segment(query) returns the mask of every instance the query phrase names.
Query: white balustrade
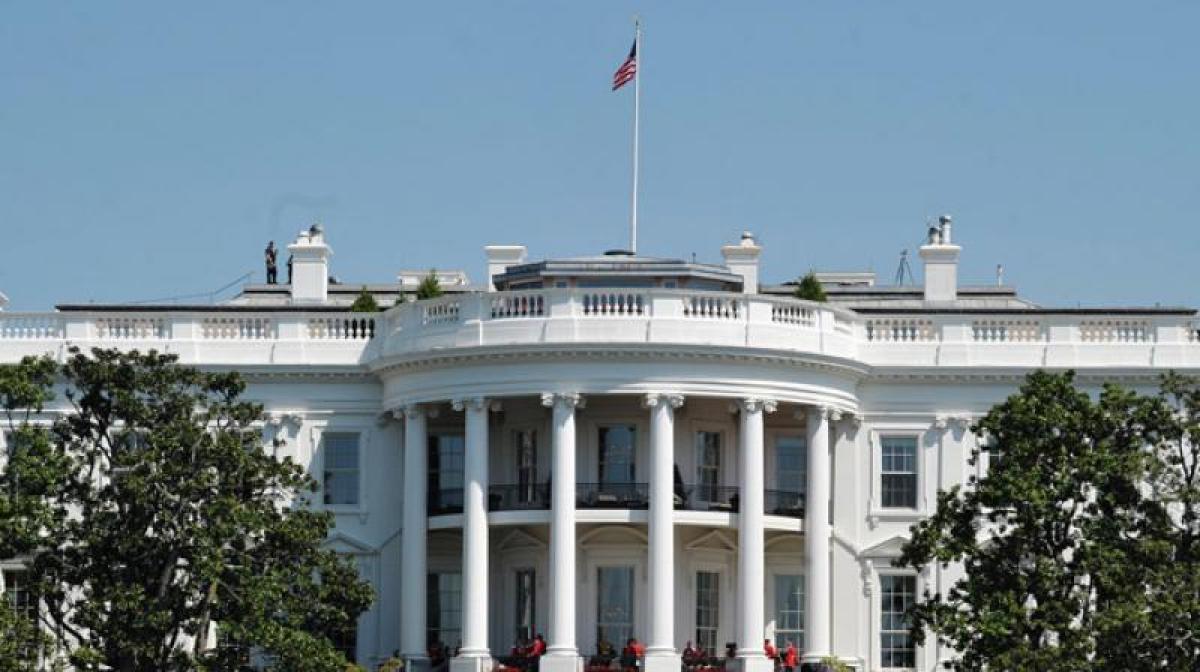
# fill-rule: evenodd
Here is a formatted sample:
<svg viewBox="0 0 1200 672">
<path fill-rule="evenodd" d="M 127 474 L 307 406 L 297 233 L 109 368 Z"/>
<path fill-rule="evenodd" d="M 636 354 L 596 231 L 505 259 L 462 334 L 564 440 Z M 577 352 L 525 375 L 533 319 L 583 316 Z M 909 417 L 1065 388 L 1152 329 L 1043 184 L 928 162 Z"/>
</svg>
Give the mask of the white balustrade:
<svg viewBox="0 0 1200 672">
<path fill-rule="evenodd" d="M 614 316 L 618 317 L 641 316 L 645 314 L 646 299 L 642 293 L 619 291 L 588 291 L 583 294 L 582 301 L 582 311 L 584 316 Z"/>
<path fill-rule="evenodd" d="M 972 321 L 972 337 L 975 342 L 1034 342 L 1043 340 L 1044 334 L 1041 322 L 1037 320 L 1009 319 L 988 319 Z"/>
<path fill-rule="evenodd" d="M 1079 331 L 1081 340 L 1085 342 L 1106 343 L 1146 343 L 1152 340 L 1152 330 L 1149 321 L 1138 319 L 1116 319 L 1094 319 L 1081 321 Z"/>
<path fill-rule="evenodd" d="M 274 340 L 277 336 L 274 322 L 271 317 L 253 316 L 223 316 L 219 317 L 206 317 L 201 320 L 201 338 L 208 340 Z"/>
<path fill-rule="evenodd" d="M 868 341 L 897 342 L 927 342 L 936 340 L 932 320 L 913 318 L 871 318 L 866 321 L 866 336 Z"/>
<path fill-rule="evenodd" d="M 63 319 L 57 314 L 32 313 L 28 314 L 0 312 L 0 339 L 6 340 L 29 339 L 58 339 L 63 337 Z"/>
<path fill-rule="evenodd" d="M 771 320 L 775 323 L 789 324 L 807 327 L 815 327 L 815 314 L 812 308 L 805 306 L 801 306 L 777 303 L 772 305 Z"/>
<path fill-rule="evenodd" d="M 683 316 L 694 318 L 723 319 L 738 320 L 740 313 L 740 298 L 717 295 L 694 295 L 683 297 Z"/>
<path fill-rule="evenodd" d="M 341 315 L 310 317 L 308 321 L 308 337 L 313 340 L 369 340 L 375 337 L 376 329 L 376 318 L 362 313 L 350 313 Z"/>
<path fill-rule="evenodd" d="M 157 317 L 118 316 L 107 316 L 95 318 L 96 337 L 100 339 L 113 340 L 152 340 L 163 339 L 167 337 L 166 319 Z"/>
<path fill-rule="evenodd" d="M 492 319 L 525 318 L 533 318 L 545 316 L 545 297 L 540 293 L 532 294 L 514 293 L 512 294 L 495 294 L 491 295 L 490 315 Z"/>
<path fill-rule="evenodd" d="M 422 324 L 427 325 L 433 325 L 452 324 L 460 321 L 461 311 L 461 303 L 459 298 L 455 298 L 419 301 L 414 304 L 421 310 Z"/>
</svg>

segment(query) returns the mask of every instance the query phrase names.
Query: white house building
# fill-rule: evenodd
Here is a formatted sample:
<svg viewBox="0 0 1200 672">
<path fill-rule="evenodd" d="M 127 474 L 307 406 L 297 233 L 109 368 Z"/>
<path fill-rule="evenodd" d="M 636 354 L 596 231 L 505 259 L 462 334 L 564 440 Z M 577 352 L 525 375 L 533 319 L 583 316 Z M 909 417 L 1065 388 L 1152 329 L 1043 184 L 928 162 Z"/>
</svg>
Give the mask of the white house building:
<svg viewBox="0 0 1200 672">
<path fill-rule="evenodd" d="M 1036 306 L 1004 286 L 960 286 L 949 217 L 922 248 L 924 286 L 882 287 L 867 273 L 824 274 L 828 303 L 792 299 L 794 284 L 762 284 L 758 272 L 761 249 L 750 234 L 722 249 L 723 263 L 706 264 L 623 254 L 530 262 L 521 246 L 488 246 L 483 281 L 473 285 L 463 273 L 442 273 L 442 298 L 395 303 L 423 274 L 404 272 L 395 284 L 367 286 L 387 309 L 377 314 L 349 313 L 347 307 L 362 286 L 329 283 L 331 251 L 319 227 L 302 233 L 289 248 L 295 263 L 290 284 L 247 286 L 237 298 L 219 305 L 63 305 L 51 313 L 0 312 L 0 362 L 31 354 L 64 354 L 68 345 L 155 349 L 177 353 L 185 364 L 241 372 L 266 410 L 264 448 L 298 459 L 323 485 L 322 505 L 337 515 L 331 546 L 354 557 L 379 596 L 346 646 L 359 663 L 371 666 L 397 650 L 419 666 L 432 642 L 458 649 L 453 670 L 485 670 L 516 641 L 543 632 L 549 647 L 541 672 L 576 672 L 605 639 L 620 648 L 630 636 L 645 642 L 647 672 L 677 672 L 688 641 L 718 655 L 735 642 L 737 666 L 751 672 L 769 669 L 763 639 L 796 643 L 806 661 L 834 655 L 861 670 L 931 670 L 949 654 L 935 644 L 914 648 L 900 613 L 926 587 L 945 589 L 954 571 L 909 572 L 891 566 L 911 524 L 931 512 L 937 493 L 987 468 L 967 461 L 977 441 L 969 425 L 1037 368 L 1076 369 L 1085 386 L 1111 381 L 1149 387 L 1167 369 L 1200 372 L 1200 322 L 1194 310 L 1158 308 L 1056 309 Z M 19 562 L 0 563 L 11 596 L 21 596 Z"/>
</svg>

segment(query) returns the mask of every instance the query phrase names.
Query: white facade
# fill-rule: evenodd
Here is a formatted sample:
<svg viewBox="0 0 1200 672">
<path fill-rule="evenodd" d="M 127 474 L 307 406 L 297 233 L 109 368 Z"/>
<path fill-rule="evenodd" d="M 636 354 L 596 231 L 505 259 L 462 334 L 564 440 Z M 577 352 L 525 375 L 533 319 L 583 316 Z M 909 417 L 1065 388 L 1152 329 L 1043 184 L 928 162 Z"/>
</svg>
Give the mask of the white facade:
<svg viewBox="0 0 1200 672">
<path fill-rule="evenodd" d="M 431 639 L 462 647 L 454 669 L 484 669 L 520 636 L 543 632 L 549 645 L 544 671 L 572 670 L 596 651 L 598 637 L 636 636 L 647 645 L 647 670 L 677 670 L 685 642 L 735 643 L 740 667 L 767 670 L 763 639 L 795 640 L 807 659 L 833 654 L 863 670 L 931 669 L 948 654 L 932 643 L 908 656 L 889 616 L 907 595 L 950 584 L 952 570 L 911 575 L 890 566 L 911 524 L 931 512 L 938 492 L 987 467 L 970 465 L 971 422 L 1013 391 L 1027 371 L 1075 368 L 1085 386 L 1110 380 L 1147 387 L 1165 370 L 1200 371 L 1200 321 L 1190 309 L 1051 310 L 1031 306 L 1008 291 L 956 287 L 958 249 L 947 232 L 921 251 L 938 264 L 936 290 L 829 284 L 830 303 L 814 304 L 787 297 L 788 287 L 760 285 L 754 239 L 724 249 L 728 267 L 626 257 L 553 263 L 503 279 L 505 264 L 524 264 L 524 247 L 489 247 L 487 281 L 433 300 L 405 303 L 373 316 L 343 312 L 337 286 L 327 285 L 329 251 L 320 232 L 306 232 L 295 245 L 298 287 L 252 287 L 230 305 L 201 307 L 71 307 L 47 314 L 0 313 L 0 362 L 47 352 L 62 356 L 68 345 L 157 349 L 178 354 L 184 363 L 240 371 L 250 381 L 248 396 L 266 405 L 265 448 L 307 464 L 324 489 L 338 524 L 330 545 L 355 557 L 379 598 L 360 620 L 355 657 L 368 666 L 399 650 L 419 663 Z"/>
</svg>

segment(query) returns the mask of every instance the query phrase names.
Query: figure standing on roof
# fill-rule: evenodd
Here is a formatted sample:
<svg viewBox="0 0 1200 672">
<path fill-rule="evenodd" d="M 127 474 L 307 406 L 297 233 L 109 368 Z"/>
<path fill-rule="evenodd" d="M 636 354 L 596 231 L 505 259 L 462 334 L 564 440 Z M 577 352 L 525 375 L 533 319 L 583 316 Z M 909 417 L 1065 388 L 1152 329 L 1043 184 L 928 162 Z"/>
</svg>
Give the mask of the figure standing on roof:
<svg viewBox="0 0 1200 672">
<path fill-rule="evenodd" d="M 266 277 L 267 284 L 273 285 L 277 283 L 277 251 L 275 247 L 274 241 L 270 241 L 265 251 Z"/>
<path fill-rule="evenodd" d="M 293 267 L 293 261 L 294 255 L 289 254 L 289 256 L 286 264 L 287 272 L 287 284 L 290 285 L 292 284 Z"/>
</svg>

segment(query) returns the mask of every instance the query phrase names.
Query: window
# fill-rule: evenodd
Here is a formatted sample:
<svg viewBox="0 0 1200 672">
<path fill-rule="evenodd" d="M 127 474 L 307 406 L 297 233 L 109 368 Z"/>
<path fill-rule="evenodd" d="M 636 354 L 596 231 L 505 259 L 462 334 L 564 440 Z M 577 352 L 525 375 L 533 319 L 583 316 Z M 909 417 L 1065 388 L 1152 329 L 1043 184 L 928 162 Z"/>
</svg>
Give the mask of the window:
<svg viewBox="0 0 1200 672">
<path fill-rule="evenodd" d="M 427 577 L 427 646 L 441 644 L 453 649 L 461 643 L 461 632 L 462 582 L 460 573 L 430 573 Z"/>
<path fill-rule="evenodd" d="M 880 647 L 882 667 L 890 669 L 915 669 L 915 649 L 909 633 L 909 624 L 905 612 L 913 604 L 916 591 L 916 577 L 909 575 L 881 575 L 880 580 L 881 592 L 881 623 L 880 628 L 881 640 Z"/>
<path fill-rule="evenodd" d="M 516 588 L 516 641 L 531 641 L 536 634 L 535 615 L 536 602 L 535 595 L 535 571 L 531 569 L 520 569 L 515 572 Z"/>
<path fill-rule="evenodd" d="M 634 482 L 635 472 L 634 460 L 636 441 L 636 428 L 631 425 L 602 426 L 599 430 L 599 480 L 601 484 L 628 484 Z"/>
<path fill-rule="evenodd" d="M 598 567 L 597 582 L 597 644 L 607 642 L 619 651 L 628 639 L 633 637 L 633 588 L 634 568 L 630 566 Z"/>
<path fill-rule="evenodd" d="M 518 491 L 517 495 L 519 503 L 526 504 L 532 503 L 536 500 L 537 482 L 537 438 L 535 430 L 518 430 L 513 433 L 516 450 L 517 474 Z"/>
<path fill-rule="evenodd" d="M 882 463 L 881 468 L 881 484 L 882 506 L 886 508 L 916 508 L 917 500 L 917 437 L 882 437 L 881 442 Z"/>
<path fill-rule="evenodd" d="M 360 470 L 359 438 L 357 434 L 331 434 L 324 435 L 324 503 L 328 505 L 359 505 Z"/>
<path fill-rule="evenodd" d="M 775 575 L 775 600 L 776 618 L 775 639 L 777 648 L 784 649 L 790 641 L 801 651 L 805 650 L 804 625 L 805 583 L 803 575 Z"/>
<path fill-rule="evenodd" d="M 695 637 L 696 645 L 713 656 L 718 649 L 719 607 L 719 572 L 699 571 L 696 575 L 696 633 Z"/>
<path fill-rule="evenodd" d="M 429 474 L 428 487 L 430 493 L 454 489 L 459 489 L 463 488 L 464 464 L 464 437 L 460 435 L 439 434 L 429 436 L 429 455 L 428 464 Z"/>
<path fill-rule="evenodd" d="M 37 622 L 37 600 L 29 584 L 27 572 L 23 570 L 4 570 L 3 575 L 3 594 L 15 612 L 35 623 Z"/>
<path fill-rule="evenodd" d="M 709 502 L 716 502 L 720 500 L 718 489 L 720 482 L 721 444 L 721 436 L 720 432 L 698 431 L 695 436 L 697 483 L 697 497 L 700 501 Z"/>
<path fill-rule="evenodd" d="M 806 491 L 807 465 L 807 451 L 806 438 L 797 436 L 781 436 L 776 439 L 776 488 L 781 491 L 788 492 L 802 492 Z"/>
</svg>

